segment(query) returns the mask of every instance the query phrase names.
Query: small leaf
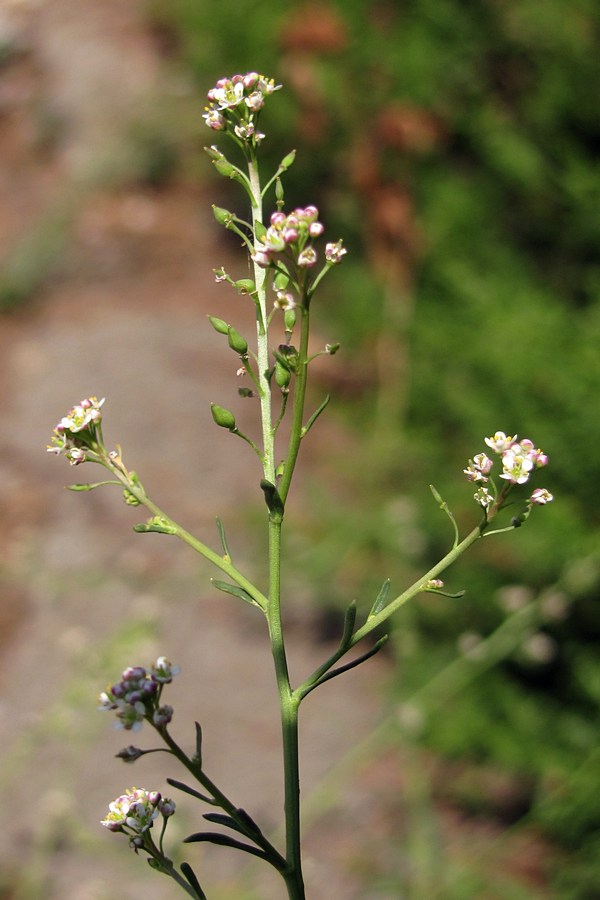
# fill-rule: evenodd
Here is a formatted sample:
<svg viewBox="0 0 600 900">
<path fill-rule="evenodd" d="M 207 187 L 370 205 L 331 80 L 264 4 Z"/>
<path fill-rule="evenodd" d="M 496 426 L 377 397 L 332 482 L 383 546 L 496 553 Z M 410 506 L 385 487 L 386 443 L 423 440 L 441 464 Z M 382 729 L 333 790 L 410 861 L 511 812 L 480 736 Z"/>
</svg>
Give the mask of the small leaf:
<svg viewBox="0 0 600 900">
<path fill-rule="evenodd" d="M 195 721 L 196 739 L 196 750 L 194 760 L 200 770 L 202 767 L 202 729 L 199 723 Z"/>
<path fill-rule="evenodd" d="M 210 832 L 197 832 L 183 839 L 183 843 L 193 843 L 208 842 L 241 850 L 264 859 L 268 858 L 265 852 L 248 844 L 243 843 L 225 834 Z"/>
<path fill-rule="evenodd" d="M 222 547 L 224 552 L 224 556 L 229 560 L 231 560 L 231 555 L 228 546 L 225 533 L 224 527 L 221 520 L 217 516 L 216 523 L 217 529 L 219 533 L 220 538 Z"/>
<path fill-rule="evenodd" d="M 207 900 L 206 895 L 203 891 L 193 870 L 187 862 L 182 862 L 180 867 L 182 873 L 188 882 L 198 895 L 198 900 Z"/>
<path fill-rule="evenodd" d="M 120 486 L 121 483 L 119 481 L 109 480 L 99 482 L 84 484 L 76 484 L 68 485 L 66 489 L 77 492 L 81 492 L 90 491 L 98 487 L 106 485 L 114 484 Z"/>
<path fill-rule="evenodd" d="M 340 643 L 340 650 L 347 648 L 353 632 L 356 619 L 357 609 L 355 600 L 351 602 L 345 613 L 343 633 Z"/>
<path fill-rule="evenodd" d="M 212 584 L 219 590 L 223 592 L 237 597 L 254 606 L 258 605 L 256 602 L 247 591 L 237 585 L 215 579 L 211 579 Z"/>
<path fill-rule="evenodd" d="M 262 479 L 260 485 L 265 497 L 265 501 L 269 510 L 271 520 L 274 522 L 282 522 L 284 513 L 284 506 L 276 486 L 266 479 Z"/>
<path fill-rule="evenodd" d="M 369 618 L 376 615 L 386 606 L 390 589 L 390 579 L 388 578 L 383 584 L 369 614 Z"/>
<path fill-rule="evenodd" d="M 215 800 L 199 792 L 193 788 L 180 781 L 167 777 L 166 781 L 171 786 L 194 797 L 210 804 L 211 805 L 215 805 Z"/>
<path fill-rule="evenodd" d="M 301 433 L 302 439 L 308 433 L 310 429 L 314 424 L 317 419 L 326 408 L 330 401 L 330 395 L 327 395 L 324 400 L 317 409 L 310 417 L 307 422 L 303 427 Z"/>
<path fill-rule="evenodd" d="M 203 814 L 203 818 L 212 823 L 223 825 L 224 827 L 228 827 L 243 835 L 248 836 L 246 831 L 230 816 L 218 813 L 208 813 Z"/>
</svg>

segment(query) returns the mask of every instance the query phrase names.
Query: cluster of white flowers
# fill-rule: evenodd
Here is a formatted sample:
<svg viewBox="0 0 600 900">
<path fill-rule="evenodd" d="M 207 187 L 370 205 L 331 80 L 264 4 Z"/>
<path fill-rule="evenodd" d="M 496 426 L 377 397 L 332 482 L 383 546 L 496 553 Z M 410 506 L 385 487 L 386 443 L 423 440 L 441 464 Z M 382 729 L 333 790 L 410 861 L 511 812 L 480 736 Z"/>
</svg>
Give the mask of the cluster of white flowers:
<svg viewBox="0 0 600 900">
<path fill-rule="evenodd" d="M 67 415 L 63 417 L 53 430 L 51 444 L 47 446 L 47 451 L 59 455 L 63 453 L 72 465 L 78 465 L 90 458 L 89 451 L 95 451 L 99 436 L 98 430 L 102 419 L 101 408 L 105 399 L 99 400 L 94 396 L 85 399 L 71 409 Z"/>
<path fill-rule="evenodd" d="M 154 666 L 149 670 L 141 666 L 129 667 L 124 670 L 120 681 L 100 694 L 100 704 L 98 708 L 103 711 L 116 710 L 117 726 L 126 730 L 137 731 L 141 728 L 144 720 L 149 720 L 157 727 L 163 727 L 171 721 L 174 709 L 168 705 L 160 705 L 160 698 L 163 685 L 171 682 L 173 677 L 179 672 L 179 668 L 172 665 L 164 656 L 158 658 Z"/>
<path fill-rule="evenodd" d="M 113 832 L 125 832 L 131 836 L 131 842 L 134 847 L 143 846 L 143 837 L 140 841 L 141 836 L 152 827 L 155 819 L 161 814 L 165 819 L 173 815 L 176 807 L 174 802 L 167 798 L 163 798 L 159 791 L 149 791 L 133 787 L 109 804 L 109 812 L 101 822 L 104 827 Z"/>
<path fill-rule="evenodd" d="M 509 436 L 500 431 L 485 439 L 485 444 L 501 457 L 502 471 L 499 477 L 513 484 L 525 484 L 535 470 L 547 465 L 548 457 L 529 439 L 517 440 L 517 435 Z M 484 451 L 470 459 L 467 468 L 463 470 L 469 481 L 480 485 L 474 496 L 478 503 L 487 509 L 493 504 L 495 497 L 486 486 L 488 482 L 494 462 Z M 545 488 L 535 488 L 529 499 L 532 504 L 543 505 L 552 501 L 553 497 Z"/>
<path fill-rule="evenodd" d="M 220 79 L 208 93 L 209 104 L 205 109 L 203 116 L 207 126 L 216 131 L 225 131 L 229 128 L 239 140 L 256 144 L 260 143 L 265 135 L 259 132 L 256 127 L 257 115 L 264 105 L 265 98 L 281 88 L 272 80 L 253 71 L 244 75 L 239 74 Z"/>
</svg>

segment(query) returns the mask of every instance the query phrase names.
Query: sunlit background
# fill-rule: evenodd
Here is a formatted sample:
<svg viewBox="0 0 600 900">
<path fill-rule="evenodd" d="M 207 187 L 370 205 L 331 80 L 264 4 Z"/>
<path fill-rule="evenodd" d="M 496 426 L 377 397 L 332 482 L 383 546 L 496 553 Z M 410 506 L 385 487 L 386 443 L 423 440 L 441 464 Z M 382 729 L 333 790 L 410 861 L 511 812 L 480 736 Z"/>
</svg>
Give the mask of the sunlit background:
<svg viewBox="0 0 600 900">
<path fill-rule="evenodd" d="M 0 8 L 0 375 L 2 511 L 0 704 L 4 838 L 0 861 L 0 900 L 108 900 L 118 890 L 130 900 L 177 896 L 172 887 L 97 824 L 109 802 L 130 784 L 162 790 L 168 759 L 158 754 L 127 768 L 113 757 L 125 741 L 95 709 L 97 694 L 129 664 L 149 664 L 162 652 L 183 665 L 173 696 L 180 739 L 192 741 L 194 717 L 203 721 L 212 769 L 274 830 L 279 822 L 277 719 L 267 646 L 260 621 L 211 589 L 207 569 L 162 537 L 133 535 L 136 514 L 110 492 L 76 495 L 62 486 L 87 475 L 43 453 L 54 423 L 83 395 L 106 395 L 106 430 L 159 503 L 216 547 L 215 515 L 229 521 L 237 554 L 259 578 L 263 508 L 252 454 L 212 426 L 208 403 L 222 402 L 252 428 L 254 409 L 238 398 L 234 364 L 204 318 L 213 312 L 248 330 L 252 311 L 211 272 L 225 262 L 243 278 L 246 265 L 235 241 L 220 232 L 209 211 L 211 202 L 243 212 L 238 193 L 214 173 L 202 148 L 215 140 L 201 118 L 206 92 L 220 76 L 257 69 L 283 83 L 263 118 L 265 171 L 294 147 L 299 154 L 286 182 L 286 206 L 317 204 L 331 241 L 341 236 L 350 253 L 327 281 L 315 307 L 317 340 L 342 343 L 339 354 L 314 368 L 312 402 L 334 395 L 327 415 L 312 432 L 290 517 L 287 581 L 292 668 L 299 676 L 325 655 L 351 599 L 366 614 L 386 577 L 398 593 L 450 548 L 452 528 L 427 487 L 433 483 L 465 531 L 476 522 L 477 510 L 461 469 L 496 429 L 530 438 L 551 457 L 543 482 L 556 498 L 515 532 L 481 542 L 445 576 L 450 592 L 467 591 L 461 600 L 425 595 L 395 618 L 390 650 L 307 701 L 305 763 L 307 874 L 311 900 L 527 898 L 593 899 L 600 883 L 599 653 L 600 349 L 600 12 L 593 0 L 442 0 L 297 2 L 177 0 L 4 0 Z M 192 850 L 210 900 L 277 900 L 279 887 L 220 848 Z M 183 811 L 175 835 L 198 829 L 199 812 L 178 797 Z"/>
</svg>

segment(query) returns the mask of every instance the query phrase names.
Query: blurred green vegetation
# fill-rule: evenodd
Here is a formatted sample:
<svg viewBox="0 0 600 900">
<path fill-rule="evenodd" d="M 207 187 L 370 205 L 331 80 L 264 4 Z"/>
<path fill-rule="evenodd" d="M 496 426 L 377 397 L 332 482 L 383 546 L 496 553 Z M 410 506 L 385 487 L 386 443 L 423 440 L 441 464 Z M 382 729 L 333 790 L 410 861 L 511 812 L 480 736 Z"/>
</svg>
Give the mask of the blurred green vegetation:
<svg viewBox="0 0 600 900">
<path fill-rule="evenodd" d="M 286 184 L 288 205 L 317 203 L 332 240 L 342 235 L 351 252 L 322 294 L 319 328 L 345 349 L 320 377 L 327 389 L 334 378 L 338 415 L 362 438 L 351 450 L 340 446 L 331 456 L 332 501 L 326 506 L 320 491 L 294 548 L 302 573 L 311 572 L 316 600 L 337 611 L 357 594 L 369 605 L 387 575 L 397 589 L 449 548 L 449 525 L 425 489 L 433 481 L 464 529 L 476 520 L 470 488 L 461 479 L 466 459 L 483 448 L 483 437 L 499 429 L 531 438 L 551 456 L 543 481 L 557 498 L 519 531 L 483 542 L 448 575 L 454 589 L 467 588 L 464 601 L 427 597 L 397 618 L 398 702 L 419 698 L 420 737 L 446 755 L 499 764 L 527 780 L 516 816 L 533 823 L 568 853 L 569 864 L 548 875 L 560 897 L 592 898 L 600 881 L 600 768 L 597 755 L 600 705 L 599 501 L 600 495 L 600 233 L 600 8 L 591 0 L 522 0 L 518 3 L 452 0 L 385 2 L 346 0 L 276 6 L 264 0 L 212 4 L 186 0 L 153 0 L 148 11 L 192 76 L 202 97 L 219 76 L 257 68 L 285 84 L 269 107 L 265 150 L 273 165 L 293 146 L 300 152 Z M 456 656 L 482 646 L 521 608 L 530 606 L 537 612 L 462 692 L 435 679 Z"/>
</svg>

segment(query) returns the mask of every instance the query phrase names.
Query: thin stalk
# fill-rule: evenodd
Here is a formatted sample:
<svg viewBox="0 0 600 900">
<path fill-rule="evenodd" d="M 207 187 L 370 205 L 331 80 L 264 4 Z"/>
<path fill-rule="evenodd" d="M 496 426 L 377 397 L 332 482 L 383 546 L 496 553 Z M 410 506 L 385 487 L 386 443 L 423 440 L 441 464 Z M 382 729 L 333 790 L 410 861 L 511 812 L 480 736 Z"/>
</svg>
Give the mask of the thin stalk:
<svg viewBox="0 0 600 900">
<path fill-rule="evenodd" d="M 174 534 L 226 574 L 248 593 L 260 608 L 265 612 L 267 605 L 267 599 L 257 587 L 237 570 L 228 557 L 222 557 L 175 522 L 154 503 L 147 495 L 141 484 L 132 482 L 126 470 L 122 470 L 111 461 L 102 463 L 112 471 L 129 492 L 151 513 L 168 523 Z"/>
<path fill-rule="evenodd" d="M 265 479 L 274 484 L 275 479 L 275 468 L 270 385 L 267 375 L 269 368 L 269 358 L 266 295 L 266 270 L 254 263 L 254 279 L 256 290 L 256 300 L 258 308 L 257 321 L 257 353 L 258 381 L 263 437 L 264 458 L 263 463 Z M 248 174 L 253 199 L 251 206 L 253 232 L 256 233 L 256 226 L 263 223 L 262 202 L 259 173 L 256 159 L 253 155 L 248 162 Z"/>
<path fill-rule="evenodd" d="M 298 715 L 299 701 L 294 697 L 290 684 L 281 618 L 280 596 L 281 522 L 269 521 L 269 539 L 270 583 L 267 616 L 279 698 L 282 733 L 284 778 L 284 804 L 286 828 L 286 856 L 288 868 L 284 876 L 290 900 L 305 900 L 302 870 L 300 820 L 299 752 L 298 743 Z"/>
<path fill-rule="evenodd" d="M 279 494 L 284 504 L 288 494 L 304 431 L 303 422 L 308 374 L 308 348 L 310 317 L 309 308 L 302 306 L 301 311 L 301 321 L 300 342 L 298 350 L 298 369 L 294 389 L 294 397 L 289 444 L 282 477 L 278 487 Z"/>
</svg>

